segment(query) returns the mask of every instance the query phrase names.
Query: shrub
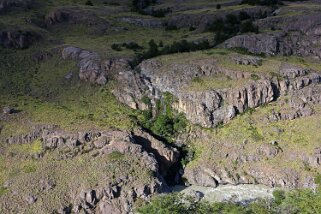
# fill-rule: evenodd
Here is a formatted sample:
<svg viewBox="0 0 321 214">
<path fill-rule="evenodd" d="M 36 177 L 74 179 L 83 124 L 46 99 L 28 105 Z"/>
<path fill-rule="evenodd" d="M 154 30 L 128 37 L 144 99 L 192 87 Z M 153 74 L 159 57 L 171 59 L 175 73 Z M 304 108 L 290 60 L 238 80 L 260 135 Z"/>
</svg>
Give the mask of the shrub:
<svg viewBox="0 0 321 214">
<path fill-rule="evenodd" d="M 153 115 L 151 109 L 143 111 L 141 113 L 137 118 L 141 126 L 152 131 L 153 133 L 166 139 L 171 142 L 173 137 L 178 133 L 182 131 L 186 128 L 188 122 L 183 113 L 176 114 L 172 108 L 172 104 L 175 99 L 173 95 L 167 92 L 163 94 L 162 99 L 157 101 L 156 104 L 155 115 Z"/>
<path fill-rule="evenodd" d="M 85 4 L 85 5 L 90 6 L 94 6 L 92 2 L 89 0 L 87 0 Z"/>
<path fill-rule="evenodd" d="M 144 214 L 155 213 L 161 214 L 174 213 L 211 213 L 248 214 L 291 213 L 320 213 L 321 207 L 321 193 L 319 192 L 314 193 L 310 190 L 295 190 L 286 193 L 280 190 L 272 192 L 275 198 L 273 203 L 262 199 L 245 205 L 241 204 L 237 204 L 230 202 L 216 202 L 211 204 L 202 200 L 198 201 L 192 197 L 182 195 L 184 194 L 173 193 L 153 198 L 150 203 L 148 203 L 137 209 L 138 213 Z"/>
<path fill-rule="evenodd" d="M 159 52 L 158 49 L 158 47 L 154 40 L 152 40 L 154 39 L 150 40 L 149 45 L 149 49 L 147 55 L 148 53 L 148 57 L 151 57 L 149 58 L 157 56 Z"/>
<path fill-rule="evenodd" d="M 124 43 L 123 42 L 122 47 L 124 47 L 128 49 L 134 50 L 135 51 L 143 49 L 143 47 L 142 47 L 136 43 L 134 42 L 126 42 L 128 43 Z"/>
<path fill-rule="evenodd" d="M 240 3 L 243 4 L 255 5 L 270 6 L 275 6 L 281 4 L 281 1 L 279 0 L 244 0 Z"/>
<path fill-rule="evenodd" d="M 161 55 L 166 54 L 194 51 L 207 49 L 212 47 L 209 42 L 210 41 L 206 40 L 199 42 L 189 42 L 186 40 L 174 41 L 171 45 L 167 45 L 165 46 L 160 50 L 159 50 L 157 45 L 153 39 L 149 43 L 149 49 L 145 52 L 141 53 L 137 53 L 135 57 L 131 62 L 130 60 L 130 64 L 132 68 L 136 67 L 139 63 L 146 59 L 147 59 Z M 161 45 L 164 43 L 160 42 L 159 47 Z"/>
<path fill-rule="evenodd" d="M 167 25 L 165 28 L 166 31 L 178 30 L 178 27 L 175 25 Z"/>
<path fill-rule="evenodd" d="M 248 14 L 247 12 L 243 11 L 242 10 L 239 14 L 239 19 L 242 20 L 246 20 L 251 18 Z"/>
<path fill-rule="evenodd" d="M 133 0 L 132 3 L 133 10 L 138 12 L 142 14 L 146 14 L 144 13 L 146 12 L 142 11 L 151 5 L 156 3 L 156 0 Z"/>
<path fill-rule="evenodd" d="M 214 39 L 215 45 L 219 44 L 232 37 L 240 33 L 253 32 L 258 33 L 258 27 L 254 26 L 251 20 L 248 20 L 244 22 L 240 22 L 243 20 L 250 19 L 249 15 L 245 12 L 241 12 L 238 17 L 232 14 L 227 15 L 225 19 L 221 19 L 221 18 L 217 19 L 207 26 L 207 30 L 215 33 L 215 35 Z"/>
<path fill-rule="evenodd" d="M 260 77 L 256 74 L 251 74 L 251 79 L 255 81 L 260 80 Z"/>
<path fill-rule="evenodd" d="M 285 198 L 285 192 L 282 190 L 276 190 L 274 191 L 273 192 L 274 202 L 278 205 L 280 205 L 283 201 Z"/>
<path fill-rule="evenodd" d="M 149 105 L 151 104 L 151 99 L 147 96 L 143 96 L 141 100 L 144 104 Z"/>
<path fill-rule="evenodd" d="M 119 160 L 123 159 L 125 155 L 118 151 L 114 151 L 107 156 L 112 160 Z"/>
<path fill-rule="evenodd" d="M 0 196 L 4 195 L 7 191 L 8 190 L 4 187 L 0 186 Z"/>
<path fill-rule="evenodd" d="M 217 10 L 221 9 L 221 5 L 219 4 L 217 4 L 216 7 Z"/>
<path fill-rule="evenodd" d="M 111 47 L 113 50 L 120 51 L 122 50 L 120 45 L 118 44 L 112 44 Z"/>
<path fill-rule="evenodd" d="M 258 33 L 258 27 L 256 26 L 254 26 L 253 22 L 250 20 L 243 22 L 240 27 L 240 32 L 242 33 L 253 32 Z"/>
<path fill-rule="evenodd" d="M 205 201 L 201 200 L 202 201 L 195 200 L 195 198 L 190 196 L 186 196 L 182 194 L 174 193 L 169 194 L 153 198 L 151 202 L 140 208 L 138 208 L 137 213 L 144 214 L 151 214 L 155 213 L 162 214 L 168 214 L 166 213 L 176 214 L 187 213 L 185 214 L 200 213 L 218 213 L 243 214 L 266 213 L 269 213 L 264 203 L 255 203 L 254 202 L 255 206 L 248 206 L 248 207 L 237 204 L 227 202 L 215 203 L 211 204 Z"/>
<path fill-rule="evenodd" d="M 171 9 L 169 8 L 164 8 L 156 10 L 153 9 L 155 8 L 153 8 L 150 14 L 152 16 L 162 18 L 160 17 L 165 17 L 167 14 L 171 12 Z"/>
<path fill-rule="evenodd" d="M 197 29 L 195 27 L 191 26 L 189 27 L 189 31 L 195 31 Z"/>
</svg>

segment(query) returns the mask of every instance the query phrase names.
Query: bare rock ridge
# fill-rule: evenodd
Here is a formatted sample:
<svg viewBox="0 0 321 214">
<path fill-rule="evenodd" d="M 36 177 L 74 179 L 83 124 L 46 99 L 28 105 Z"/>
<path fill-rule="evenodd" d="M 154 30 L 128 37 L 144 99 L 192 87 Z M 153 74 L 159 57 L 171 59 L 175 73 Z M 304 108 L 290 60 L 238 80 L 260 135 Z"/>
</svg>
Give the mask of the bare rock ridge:
<svg viewBox="0 0 321 214">
<path fill-rule="evenodd" d="M 41 126 L 33 128 L 35 130 L 28 134 L 20 136 L 13 136 L 6 141 L 11 144 L 19 144 L 30 143 L 37 139 L 42 141 L 43 150 L 60 150 L 60 159 L 69 159 L 86 152 L 93 152 L 93 157 L 109 155 L 115 152 L 123 154 L 131 155 L 139 160 L 142 164 L 154 174 L 152 182 L 135 186 L 131 186 L 132 180 L 130 176 L 121 177 L 109 182 L 104 186 L 99 186 L 94 189 L 83 189 L 76 198 L 71 198 L 72 210 L 75 212 L 83 211 L 87 213 L 95 212 L 96 213 L 131 213 L 133 205 L 136 199 L 149 200 L 153 194 L 169 191 L 167 184 L 163 178 L 166 174 L 169 167 L 177 162 L 180 154 L 177 150 L 164 144 L 141 130 L 137 130 L 133 133 L 118 131 L 93 131 L 72 133 L 61 130 L 56 126 Z M 61 208 L 71 211 L 71 206 Z M 46 153 L 44 152 L 37 157 L 42 158 Z"/>
</svg>

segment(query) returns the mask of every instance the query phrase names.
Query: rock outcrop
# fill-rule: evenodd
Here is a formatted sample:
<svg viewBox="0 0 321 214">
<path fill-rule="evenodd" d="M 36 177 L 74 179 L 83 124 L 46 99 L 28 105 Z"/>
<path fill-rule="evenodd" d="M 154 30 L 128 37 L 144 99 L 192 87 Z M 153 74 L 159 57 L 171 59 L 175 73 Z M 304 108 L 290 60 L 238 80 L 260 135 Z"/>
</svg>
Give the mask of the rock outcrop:
<svg viewBox="0 0 321 214">
<path fill-rule="evenodd" d="M 32 0 L 0 0 L 0 12 L 8 11 L 9 9 L 14 7 L 27 8 L 31 6 L 33 2 Z"/>
<path fill-rule="evenodd" d="M 57 127 L 58 126 L 52 125 L 45 125 L 43 126 L 37 126 L 33 127 L 31 132 L 30 133 L 14 136 L 9 137 L 6 141 L 9 144 L 24 144 L 31 143 L 37 139 L 41 138 L 44 133 L 50 133 L 54 131 Z"/>
<path fill-rule="evenodd" d="M 81 24 L 87 26 L 87 27 L 93 29 L 94 34 L 100 34 L 105 33 L 106 30 L 110 27 L 110 23 L 106 21 L 107 20 L 101 18 L 94 13 L 89 10 L 86 10 L 75 7 L 63 7 L 61 8 L 57 8 L 51 11 L 46 15 L 45 20 L 47 24 L 49 26 L 61 23 L 67 23 L 73 25 Z"/>
<path fill-rule="evenodd" d="M 77 61 L 78 61 L 79 73 L 79 79 L 102 85 L 106 84 L 107 80 L 107 75 L 103 72 L 102 67 L 101 61 L 102 61 L 100 57 L 97 53 L 89 51 L 74 47 L 67 47 L 63 49 L 62 54 L 62 58 L 65 59 L 71 59 Z"/>
<path fill-rule="evenodd" d="M 4 29 L 0 29 L 0 45 L 6 48 L 23 49 L 30 47 L 31 45 L 41 39 L 41 36 L 37 33 L 31 30 L 23 30 L 18 27 L 5 27 Z"/>
<path fill-rule="evenodd" d="M 90 51 L 75 47 L 68 46 L 70 47 L 64 47 L 61 54 L 63 59 L 70 59 L 78 62 L 79 72 L 79 78 L 82 80 L 88 81 L 95 84 L 102 85 L 106 84 L 108 79 L 108 75 L 112 76 L 116 74 L 121 71 L 125 70 L 129 68 L 128 61 L 122 58 L 114 59 L 109 59 L 103 60 L 100 55 L 95 52 Z"/>
<path fill-rule="evenodd" d="M 320 40 L 321 35 L 320 32 L 321 21 L 320 23 L 320 15 L 316 13 L 312 14 L 296 16 L 272 17 L 263 20 L 257 21 L 257 25 L 261 28 L 265 28 L 272 27 L 278 31 L 271 31 L 273 32 L 245 35 L 238 35 L 226 41 L 219 46 L 229 48 L 242 48 L 246 49 L 250 52 L 256 54 L 276 55 L 278 54 L 288 56 L 288 55 L 309 56 L 319 59 L 321 58 Z"/>
<path fill-rule="evenodd" d="M 159 28 L 164 27 L 165 24 L 164 21 L 156 19 L 147 19 L 139 18 L 123 17 L 124 18 L 119 18 L 119 21 L 135 25 L 140 27 L 155 28 Z"/>
</svg>

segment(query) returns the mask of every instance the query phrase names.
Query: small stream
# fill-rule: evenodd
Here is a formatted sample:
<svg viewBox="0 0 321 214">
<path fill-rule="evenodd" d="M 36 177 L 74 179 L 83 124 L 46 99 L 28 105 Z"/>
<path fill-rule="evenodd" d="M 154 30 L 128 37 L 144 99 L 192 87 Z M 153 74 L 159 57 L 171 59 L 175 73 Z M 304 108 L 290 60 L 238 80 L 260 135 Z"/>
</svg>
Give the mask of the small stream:
<svg viewBox="0 0 321 214">
<path fill-rule="evenodd" d="M 195 196 L 195 194 L 203 195 L 203 200 L 210 202 L 222 202 L 227 201 L 239 203 L 243 204 L 247 204 L 256 200 L 260 198 L 267 199 L 272 199 L 273 197 L 272 192 L 273 194 L 274 189 L 263 185 L 245 184 L 240 185 L 221 185 L 215 188 L 211 187 L 202 187 L 193 185 L 188 187 L 178 185 L 173 187 L 173 192 L 180 192 L 188 195 Z"/>
</svg>

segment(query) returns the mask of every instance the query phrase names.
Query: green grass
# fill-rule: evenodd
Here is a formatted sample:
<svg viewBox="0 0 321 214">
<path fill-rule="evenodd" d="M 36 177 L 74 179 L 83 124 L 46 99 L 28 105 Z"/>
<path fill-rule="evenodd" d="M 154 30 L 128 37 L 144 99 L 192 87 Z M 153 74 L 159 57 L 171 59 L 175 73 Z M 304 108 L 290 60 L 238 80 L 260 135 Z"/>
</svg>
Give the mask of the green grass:
<svg viewBox="0 0 321 214">
<path fill-rule="evenodd" d="M 31 173 L 36 172 L 37 168 L 36 165 L 32 164 L 27 164 L 29 165 L 25 165 L 23 168 L 23 172 L 26 173 Z"/>
<path fill-rule="evenodd" d="M 202 91 L 212 89 L 221 89 L 234 87 L 241 86 L 245 84 L 250 80 L 248 79 L 244 79 L 234 80 L 229 77 L 225 75 L 219 74 L 216 75 L 200 77 L 197 77 L 193 79 L 187 88 L 187 90 L 194 91 Z"/>
<path fill-rule="evenodd" d="M 41 152 L 42 150 L 42 142 L 40 140 L 36 140 L 32 143 L 28 144 L 15 145 L 11 145 L 9 148 L 11 152 L 25 155 L 26 154 L 31 154 L 29 155 L 36 154 L 37 154 Z"/>
<path fill-rule="evenodd" d="M 111 128 L 130 129 L 134 125 L 131 119 L 131 115 L 135 114 L 130 108 L 118 102 L 111 93 L 114 84 L 111 80 L 106 86 L 95 86 L 85 82 L 78 80 L 78 69 L 73 61 L 63 60 L 58 57 L 54 57 L 44 63 L 33 65 L 31 60 L 26 56 L 30 51 L 18 51 L 17 60 L 13 60 L 16 53 L 13 51 L 7 51 L 9 55 L 1 55 L 5 61 L 0 70 L 4 77 L 0 81 L 0 86 L 5 89 L 0 92 L 0 106 L 12 106 L 21 111 L 18 117 L 6 122 L 2 134 L 4 136 L 8 136 L 16 134 L 25 133 L 32 125 L 39 124 L 53 124 L 60 125 L 62 128 L 70 130 L 98 128 L 108 129 Z M 73 80 L 67 80 L 63 77 L 69 72 L 73 72 Z M 14 64 L 10 60 L 16 61 Z"/>
<path fill-rule="evenodd" d="M 7 188 L 3 187 L 0 187 L 0 197 L 6 193 L 7 192 Z"/>
<path fill-rule="evenodd" d="M 117 151 L 114 151 L 108 155 L 111 160 L 115 161 L 124 159 L 125 155 Z"/>
</svg>

